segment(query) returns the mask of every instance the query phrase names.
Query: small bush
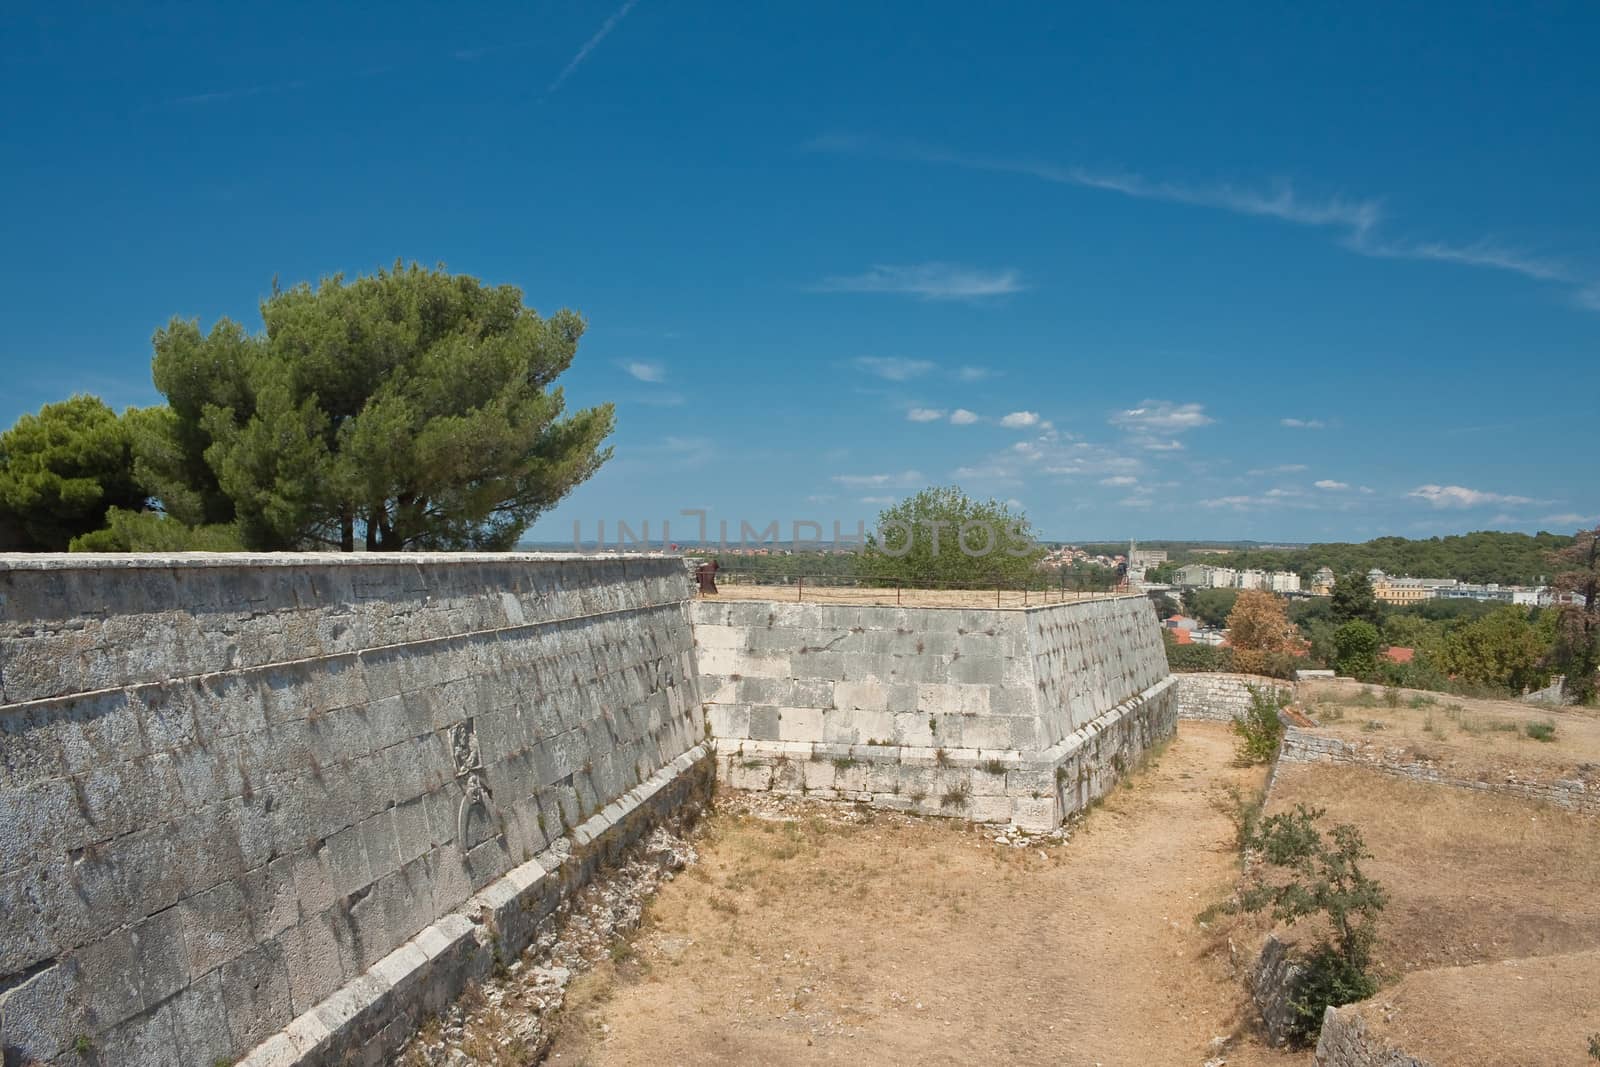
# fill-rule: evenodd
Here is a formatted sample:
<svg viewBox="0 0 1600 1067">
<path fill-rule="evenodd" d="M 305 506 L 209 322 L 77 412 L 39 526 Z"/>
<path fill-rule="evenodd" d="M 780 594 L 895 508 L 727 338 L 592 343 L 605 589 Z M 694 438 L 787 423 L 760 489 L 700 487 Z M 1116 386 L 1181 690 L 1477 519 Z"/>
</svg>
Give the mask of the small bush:
<svg viewBox="0 0 1600 1067">
<path fill-rule="evenodd" d="M 1556 724 L 1552 719 L 1540 722 L 1531 722 L 1526 724 L 1525 731 L 1528 737 L 1543 742 L 1553 742 L 1556 732 Z"/>
<path fill-rule="evenodd" d="M 992 775 L 1003 775 L 1006 771 L 1006 766 L 1004 762 L 996 758 L 992 758 L 983 763 L 983 770 Z"/>
<path fill-rule="evenodd" d="M 1288 692 L 1276 689 L 1249 686 L 1251 705 L 1244 714 L 1233 719 L 1231 727 L 1238 740 L 1236 744 L 1236 757 L 1239 763 L 1248 765 L 1268 762 L 1275 756 L 1285 729 L 1277 713 L 1289 702 Z"/>
<path fill-rule="evenodd" d="M 1323 939 L 1301 960 L 1308 968 L 1290 995 L 1296 1018 L 1290 1032 L 1298 1044 L 1310 1044 L 1317 1039 L 1325 1009 L 1367 998 L 1378 988 L 1370 970 L 1377 916 L 1388 901 L 1384 889 L 1360 870 L 1360 861 L 1371 857 L 1356 827 L 1347 823 L 1334 826 L 1326 837 L 1317 823 L 1326 812 L 1299 804 L 1291 811 L 1260 819 L 1247 835 L 1248 851 L 1262 857 L 1251 883 L 1239 893 L 1235 909 L 1249 913 L 1268 911 L 1275 921 L 1293 924 L 1304 917 L 1324 917 L 1332 939 Z M 1268 867 L 1288 874 L 1286 881 L 1267 876 Z"/>
</svg>

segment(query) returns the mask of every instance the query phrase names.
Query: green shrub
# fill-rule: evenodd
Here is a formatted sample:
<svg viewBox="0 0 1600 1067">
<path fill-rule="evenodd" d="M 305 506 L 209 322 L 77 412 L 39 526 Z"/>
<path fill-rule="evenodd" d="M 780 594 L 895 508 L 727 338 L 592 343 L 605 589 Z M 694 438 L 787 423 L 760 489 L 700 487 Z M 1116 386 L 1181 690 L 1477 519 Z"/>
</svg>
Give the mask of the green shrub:
<svg viewBox="0 0 1600 1067">
<path fill-rule="evenodd" d="M 1290 1026 L 1291 1039 L 1302 1046 L 1316 1044 L 1326 1009 L 1364 1000 L 1377 992 L 1378 982 L 1365 969 L 1354 965 L 1330 943 L 1322 942 L 1309 954 L 1300 960 L 1305 969 L 1290 993 L 1289 1004 L 1295 1016 Z"/>
<path fill-rule="evenodd" d="M 1531 738 L 1543 742 L 1553 742 L 1556 732 L 1556 724 L 1552 719 L 1540 722 L 1530 722 L 1526 724 L 1525 729 L 1526 735 Z"/>
<path fill-rule="evenodd" d="M 1326 1008 L 1364 999 L 1376 992 L 1376 981 L 1371 974 L 1371 949 L 1376 937 L 1376 918 L 1388 900 L 1384 889 L 1360 870 L 1360 861 L 1371 857 L 1354 825 L 1336 824 L 1326 838 L 1317 823 L 1326 812 L 1299 804 L 1291 811 L 1262 818 L 1248 833 L 1249 850 L 1261 857 L 1251 884 L 1240 892 L 1233 909 L 1250 913 L 1269 911 L 1275 921 L 1292 924 L 1306 917 L 1324 916 L 1333 938 L 1321 940 L 1300 960 L 1307 968 L 1290 995 L 1297 1019 L 1291 1033 L 1299 1044 L 1314 1043 Z"/>
<path fill-rule="evenodd" d="M 1288 691 L 1267 687 L 1247 686 L 1251 701 L 1250 706 L 1244 714 L 1233 719 L 1231 727 L 1238 739 L 1236 743 L 1236 759 L 1242 764 L 1256 764 L 1270 761 L 1275 755 L 1285 729 L 1278 713 L 1289 701 Z"/>
</svg>

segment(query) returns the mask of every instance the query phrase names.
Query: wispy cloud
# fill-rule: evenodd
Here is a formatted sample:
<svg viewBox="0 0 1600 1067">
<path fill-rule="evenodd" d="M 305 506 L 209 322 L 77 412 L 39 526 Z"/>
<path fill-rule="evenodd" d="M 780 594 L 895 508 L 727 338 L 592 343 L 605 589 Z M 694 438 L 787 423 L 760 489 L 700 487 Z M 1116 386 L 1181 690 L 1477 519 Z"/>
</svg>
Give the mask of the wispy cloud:
<svg viewBox="0 0 1600 1067">
<path fill-rule="evenodd" d="M 628 374 L 640 381 L 651 383 L 659 383 L 665 380 L 666 374 L 665 368 L 662 364 L 642 361 L 632 361 L 622 364 Z"/>
<path fill-rule="evenodd" d="M 974 365 L 965 365 L 958 368 L 955 375 L 960 381 L 971 382 L 980 381 L 995 376 L 999 373 L 991 368 Z"/>
<path fill-rule="evenodd" d="M 1279 420 L 1281 425 L 1288 428 L 1305 429 L 1323 429 L 1327 425 L 1324 421 L 1317 419 L 1306 419 L 1291 417 L 1284 417 Z"/>
<path fill-rule="evenodd" d="M 917 488 L 924 484 L 925 479 L 918 470 L 909 469 L 898 473 L 880 473 L 860 475 L 835 475 L 832 480 L 841 485 L 852 488 Z"/>
<path fill-rule="evenodd" d="M 1025 428 L 1034 426 L 1040 422 L 1040 417 L 1036 412 L 1028 411 L 1016 411 L 1003 416 L 999 421 L 1001 426 L 1009 428 Z"/>
<path fill-rule="evenodd" d="M 875 495 L 873 496 L 864 496 L 860 498 L 860 502 L 864 504 L 875 505 L 888 505 L 893 504 L 897 501 L 896 497 L 889 495 Z"/>
<path fill-rule="evenodd" d="M 1543 516 L 1538 521 L 1542 523 L 1547 523 L 1558 525 L 1577 526 L 1581 527 L 1588 526 L 1600 521 L 1600 515 L 1584 515 L 1571 512 Z"/>
<path fill-rule="evenodd" d="M 937 421 L 945 417 L 946 413 L 943 409 L 935 409 L 914 407 L 908 410 L 907 419 L 913 422 L 924 423 Z"/>
<path fill-rule="evenodd" d="M 858 369 L 888 381 L 903 382 L 924 375 L 933 370 L 935 365 L 931 361 L 896 357 L 883 357 L 863 356 L 853 359 L 851 364 Z"/>
<path fill-rule="evenodd" d="M 1347 490 L 1351 488 L 1349 484 L 1344 482 L 1328 479 L 1324 479 L 1313 482 L 1316 488 L 1328 491 L 1340 491 Z"/>
<path fill-rule="evenodd" d="M 1436 508 L 1467 508 L 1491 505 L 1526 504 L 1534 502 L 1531 498 L 1473 489 L 1461 486 L 1428 484 L 1412 490 L 1407 496 L 1426 501 Z"/>
<path fill-rule="evenodd" d="M 555 78 L 546 90 L 547 94 L 556 92 L 562 85 L 635 5 L 638 0 L 628 0 L 606 19 L 600 27 L 585 43 Z"/>
<path fill-rule="evenodd" d="M 1258 476 L 1266 474 L 1296 473 L 1308 470 L 1308 466 L 1304 464 L 1284 464 L 1271 467 L 1251 469 L 1246 473 L 1251 476 Z"/>
<path fill-rule="evenodd" d="M 1116 487 L 1123 487 L 1135 485 L 1137 481 L 1136 477 L 1125 475 L 1118 475 L 1105 478 L 1100 480 L 1099 484 L 1103 486 Z"/>
<path fill-rule="evenodd" d="M 1143 432 L 1176 433 L 1212 424 L 1215 420 L 1205 414 L 1203 405 L 1196 403 L 1175 404 L 1165 400 L 1145 400 L 1137 407 L 1118 411 L 1110 417 L 1111 424 L 1127 430 Z"/>
<path fill-rule="evenodd" d="M 828 277 L 814 287 L 817 291 L 833 292 L 884 293 L 909 295 L 928 300 L 976 300 L 1015 293 L 1024 289 L 1019 272 L 1013 269 L 988 271 L 940 262 L 906 265 L 875 265 L 862 274 Z"/>
<path fill-rule="evenodd" d="M 213 91 L 176 97 L 171 102 L 175 104 L 186 105 L 217 103 L 238 99 L 283 93 L 305 88 L 308 83 L 304 80 L 297 79 L 287 81 L 224 89 Z"/>
<path fill-rule="evenodd" d="M 1135 173 L 1102 170 L 1016 158 L 973 155 L 915 142 L 837 133 L 816 138 L 803 146 L 812 151 L 865 155 L 1025 176 L 1053 183 L 1112 192 L 1132 198 L 1196 206 L 1338 232 L 1339 245 L 1354 253 L 1374 258 L 1435 262 L 1513 273 L 1533 280 L 1570 286 L 1573 304 L 1589 310 L 1600 310 L 1600 279 L 1559 259 L 1541 256 L 1485 239 L 1466 244 L 1387 237 L 1380 231 L 1394 228 L 1378 198 L 1336 195 L 1306 196 L 1285 180 L 1265 189 L 1225 184 L 1208 185 L 1153 180 Z"/>
</svg>

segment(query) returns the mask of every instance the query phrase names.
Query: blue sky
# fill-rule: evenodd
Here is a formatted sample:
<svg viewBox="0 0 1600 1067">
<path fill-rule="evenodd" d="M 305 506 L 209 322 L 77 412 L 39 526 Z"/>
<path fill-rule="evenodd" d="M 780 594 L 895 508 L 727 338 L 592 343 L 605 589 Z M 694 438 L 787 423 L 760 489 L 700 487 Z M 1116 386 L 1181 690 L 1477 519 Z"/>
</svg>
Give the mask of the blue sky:
<svg viewBox="0 0 1600 1067">
<path fill-rule="evenodd" d="M 117 406 L 151 403 L 149 334 L 172 315 L 260 323 L 255 307 L 272 283 L 371 270 L 404 256 L 521 287 L 534 308 L 576 307 L 592 324 L 565 384 L 569 403 L 617 402 L 616 459 L 534 528 L 539 539 L 592 537 L 598 520 L 694 527 L 681 510 L 705 508 L 712 521 L 853 523 L 922 484 L 957 482 L 974 494 L 1018 501 L 1050 538 L 1358 539 L 1491 528 L 1568 530 L 1600 519 L 1592 410 L 1600 383 L 1600 8 L 1590 3 L 1329 5 L 1318 12 L 1257 5 L 669 4 L 663 2 L 422 5 L 9 5 L 0 20 L 7 133 L 0 143 L 6 242 L 0 424 L 74 391 L 95 391 Z"/>
</svg>

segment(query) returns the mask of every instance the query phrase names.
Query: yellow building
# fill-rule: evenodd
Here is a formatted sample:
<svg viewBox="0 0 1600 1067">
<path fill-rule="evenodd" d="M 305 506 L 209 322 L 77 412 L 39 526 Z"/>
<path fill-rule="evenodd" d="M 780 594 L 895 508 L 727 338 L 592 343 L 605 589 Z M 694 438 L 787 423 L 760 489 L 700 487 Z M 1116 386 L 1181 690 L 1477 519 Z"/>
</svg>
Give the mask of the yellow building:
<svg viewBox="0 0 1600 1067">
<path fill-rule="evenodd" d="M 1417 579 L 1382 576 L 1374 578 L 1372 584 L 1375 597 L 1381 602 L 1402 606 L 1416 604 L 1434 597 L 1434 590 Z"/>
</svg>

